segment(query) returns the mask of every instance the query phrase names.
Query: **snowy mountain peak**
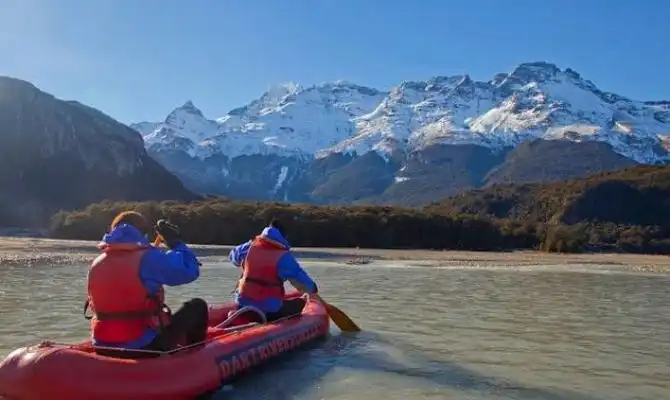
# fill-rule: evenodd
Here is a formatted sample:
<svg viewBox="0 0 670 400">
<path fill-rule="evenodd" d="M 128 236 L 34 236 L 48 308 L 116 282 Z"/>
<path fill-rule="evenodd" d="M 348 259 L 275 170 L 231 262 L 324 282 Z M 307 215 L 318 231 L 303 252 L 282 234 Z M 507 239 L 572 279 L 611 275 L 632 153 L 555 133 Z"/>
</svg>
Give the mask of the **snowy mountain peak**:
<svg viewBox="0 0 670 400">
<path fill-rule="evenodd" d="M 285 82 L 281 84 L 273 86 L 265 93 L 268 95 L 274 95 L 278 97 L 282 97 L 288 94 L 294 93 L 300 90 L 302 86 L 294 82 L 290 81 L 289 82 Z"/>
<path fill-rule="evenodd" d="M 303 87 L 293 82 L 288 82 L 272 87 L 261 97 L 268 105 L 273 104 L 279 104 L 284 98 L 288 96 L 296 93 L 302 89 Z"/>
<path fill-rule="evenodd" d="M 430 86 L 446 86 L 453 87 L 463 85 L 471 84 L 472 80 L 468 74 L 462 74 L 464 75 L 446 76 L 441 76 L 430 78 L 425 82 Z"/>
<path fill-rule="evenodd" d="M 492 83 L 503 97 L 512 95 L 516 91 L 528 85 L 539 84 L 554 81 L 561 75 L 561 70 L 553 64 L 541 61 L 536 62 L 524 63 L 514 68 L 509 74 L 496 74 L 490 82 Z"/>
<path fill-rule="evenodd" d="M 270 112 L 284 102 L 286 98 L 302 90 L 301 86 L 293 82 L 289 82 L 270 87 L 267 91 L 263 93 L 259 99 L 253 101 L 247 105 L 233 109 L 225 116 L 218 119 L 217 122 L 224 123 L 230 120 L 230 117 L 243 117 L 250 114 L 259 114 L 265 112 Z"/>
<path fill-rule="evenodd" d="M 185 113 L 205 118 L 201 110 L 197 108 L 191 100 L 187 100 L 182 106 L 175 109 L 170 115 L 175 115 L 181 113 Z"/>
<path fill-rule="evenodd" d="M 379 90 L 365 86 L 360 85 L 344 80 L 340 80 L 330 83 L 325 83 L 318 85 L 314 86 L 314 88 L 323 91 L 331 91 L 335 94 L 340 93 L 352 92 L 356 92 L 365 96 L 373 96 L 378 95 L 381 93 Z"/>
<path fill-rule="evenodd" d="M 391 90 L 392 95 L 396 97 L 404 93 L 421 92 L 426 92 L 449 91 L 461 86 L 467 86 L 473 84 L 473 82 L 469 75 L 465 74 L 466 75 L 444 76 L 438 76 L 430 78 L 426 80 L 418 81 L 404 81 L 398 86 Z"/>
<path fill-rule="evenodd" d="M 670 107 L 664 102 L 641 102 L 603 91 L 571 69 L 562 70 L 552 63 L 537 61 L 518 65 L 508 73 L 498 73 L 487 82 L 475 81 L 469 75 L 439 76 L 420 81 L 404 81 L 387 92 L 344 81 L 338 81 L 303 87 L 293 82 L 272 87 L 259 98 L 242 107 L 233 110 L 215 121 L 207 120 L 190 102 L 172 112 L 161 125 L 137 124 L 154 128 L 149 132 L 141 130 L 148 145 L 175 149 L 176 142 L 188 144 L 188 153 L 203 158 L 217 151 L 231 157 L 246 154 L 277 154 L 319 157 L 334 153 L 354 153 L 360 155 L 370 151 L 386 154 L 396 151 L 411 151 L 435 144 L 474 144 L 496 149 L 515 146 L 523 141 L 537 138 L 550 140 L 597 141 L 609 143 L 615 151 L 639 162 L 660 162 L 670 159 L 666 150 L 668 133 L 670 129 Z"/>
<path fill-rule="evenodd" d="M 510 77 L 514 77 L 518 79 L 530 81 L 550 79 L 561 72 L 561 69 L 554 64 L 542 61 L 537 61 L 535 62 L 523 63 L 517 66 L 509 75 Z"/>
<path fill-rule="evenodd" d="M 217 134 L 218 124 L 205 118 L 201 110 L 196 107 L 193 102 L 189 100 L 169 114 L 162 123 L 141 122 L 130 126 L 142 134 L 146 147 L 154 151 L 181 150 L 193 156 L 206 153 L 209 147 L 206 143 L 208 138 Z"/>
<path fill-rule="evenodd" d="M 276 107 L 285 102 L 286 98 L 294 95 L 304 89 L 302 86 L 292 82 L 287 82 L 270 88 L 263 94 L 259 100 L 259 105 L 262 104 L 264 109 Z M 252 102 L 253 104 L 257 102 Z"/>
</svg>

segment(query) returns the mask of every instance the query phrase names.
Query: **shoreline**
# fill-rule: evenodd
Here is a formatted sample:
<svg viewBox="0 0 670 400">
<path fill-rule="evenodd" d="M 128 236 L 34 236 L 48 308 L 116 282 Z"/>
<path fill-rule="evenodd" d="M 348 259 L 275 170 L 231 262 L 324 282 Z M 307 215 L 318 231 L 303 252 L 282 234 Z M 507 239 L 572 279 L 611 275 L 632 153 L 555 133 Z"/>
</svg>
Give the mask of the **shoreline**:
<svg viewBox="0 0 670 400">
<path fill-rule="evenodd" d="M 624 253 L 594 253 L 560 254 L 525 250 L 505 252 L 489 252 L 437 250 L 358 249 L 354 248 L 293 248 L 294 255 L 301 261 L 346 262 L 353 264 L 365 264 L 369 261 L 417 261 L 428 266 L 432 265 L 473 267 L 492 266 L 519 266 L 573 264 L 591 264 L 604 265 L 639 272 L 670 273 L 670 257 L 662 255 L 652 255 Z M 88 263 L 98 251 L 96 241 L 48 239 L 44 238 L 0 237 L 0 266 L 7 265 L 63 264 Z M 215 262 L 225 262 L 232 245 L 192 245 L 198 255 L 206 261 Z"/>
</svg>

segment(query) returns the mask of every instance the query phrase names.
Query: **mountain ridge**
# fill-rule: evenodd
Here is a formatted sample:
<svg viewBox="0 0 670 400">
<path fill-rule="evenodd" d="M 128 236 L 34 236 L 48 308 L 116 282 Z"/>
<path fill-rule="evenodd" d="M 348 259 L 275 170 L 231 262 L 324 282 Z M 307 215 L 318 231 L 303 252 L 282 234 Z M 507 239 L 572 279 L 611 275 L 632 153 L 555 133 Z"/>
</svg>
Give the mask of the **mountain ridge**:
<svg viewBox="0 0 670 400">
<path fill-rule="evenodd" d="M 502 184 L 466 192 L 431 203 L 426 209 L 449 215 L 458 214 L 554 224 L 577 224 L 582 222 L 645 226 L 658 225 L 670 230 L 670 165 L 644 165 L 625 168 L 620 170 L 594 174 L 584 177 L 548 183 Z"/>
<path fill-rule="evenodd" d="M 638 101 L 600 89 L 571 68 L 562 69 L 546 61 L 519 64 L 509 72 L 495 74 L 488 81 L 475 81 L 467 74 L 404 81 L 389 90 L 380 90 L 345 81 L 328 82 L 307 87 L 292 83 L 275 86 L 256 99 L 215 119 L 209 119 L 190 101 L 172 111 L 163 122 L 135 124 L 131 126 L 142 133 L 149 153 L 183 181 L 192 191 L 223 195 L 229 198 L 335 204 L 351 203 L 395 204 L 417 206 L 466 190 L 497 183 L 547 181 L 581 177 L 595 172 L 610 171 L 637 164 L 664 164 L 670 161 L 670 100 Z"/>
<path fill-rule="evenodd" d="M 112 200 L 132 199 L 139 200 L 164 199 L 184 200 L 199 198 L 184 188 L 181 182 L 148 154 L 139 133 L 98 110 L 78 102 L 61 100 L 26 81 L 9 77 L 0 77 L 0 226 L 44 226 L 52 213 L 62 209 L 69 210 L 107 199 Z"/>
<path fill-rule="evenodd" d="M 474 81 L 469 75 L 439 76 L 420 81 L 404 81 L 387 91 L 380 90 L 344 81 L 329 82 L 305 87 L 296 84 L 280 85 L 264 93 L 261 97 L 214 120 L 207 120 L 191 101 L 172 111 L 163 122 L 132 124 L 144 136 L 148 146 L 161 145 L 166 132 L 190 140 L 189 147 L 193 154 L 205 159 L 215 150 L 230 157 L 253 154 L 301 155 L 323 157 L 333 153 L 351 152 L 360 155 L 372 150 L 387 154 L 397 150 L 410 151 L 434 144 L 475 144 L 494 149 L 517 146 L 522 141 L 534 139 L 583 141 L 590 140 L 607 142 L 618 152 L 640 163 L 666 162 L 669 158 L 667 151 L 659 152 L 651 142 L 661 143 L 669 134 L 670 102 L 661 100 L 651 101 L 638 101 L 613 93 L 600 90 L 594 83 L 570 68 L 562 70 L 553 64 L 545 62 L 531 62 L 518 65 L 509 73 L 497 73 L 489 81 Z M 188 120 L 180 114 L 194 114 L 203 119 L 187 126 Z"/>
</svg>

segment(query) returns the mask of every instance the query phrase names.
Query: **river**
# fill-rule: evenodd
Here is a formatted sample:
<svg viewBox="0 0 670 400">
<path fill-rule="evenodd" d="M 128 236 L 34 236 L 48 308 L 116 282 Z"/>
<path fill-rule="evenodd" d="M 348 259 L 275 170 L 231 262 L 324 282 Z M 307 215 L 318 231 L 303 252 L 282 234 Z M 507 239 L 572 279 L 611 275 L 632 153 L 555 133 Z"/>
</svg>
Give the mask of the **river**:
<svg viewBox="0 0 670 400">
<path fill-rule="evenodd" d="M 327 341 L 282 358 L 260 371 L 224 388 L 214 397 L 224 399 L 519 399 L 577 400 L 670 399 L 670 276 L 615 271 L 603 266 L 554 266 L 515 268 L 478 268 L 407 267 L 411 261 L 355 266 L 324 262 L 304 262 L 311 273 L 319 280 L 322 295 L 356 320 L 365 331 L 355 337 L 342 336 L 334 327 Z M 47 338 L 69 343 L 87 337 L 87 323 L 82 317 L 86 266 L 11 266 L 0 268 L 0 356 L 4 357 L 11 349 Z M 228 264 L 206 263 L 198 283 L 168 290 L 172 308 L 186 298 L 199 295 L 211 303 L 227 299 L 238 271 Z"/>
</svg>

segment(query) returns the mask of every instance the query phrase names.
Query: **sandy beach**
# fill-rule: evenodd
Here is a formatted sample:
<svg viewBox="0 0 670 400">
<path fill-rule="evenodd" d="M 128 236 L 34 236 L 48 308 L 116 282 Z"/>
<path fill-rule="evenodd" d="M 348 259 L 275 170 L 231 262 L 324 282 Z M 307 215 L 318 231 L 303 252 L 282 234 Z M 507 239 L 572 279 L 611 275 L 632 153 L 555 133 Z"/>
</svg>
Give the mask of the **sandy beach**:
<svg viewBox="0 0 670 400">
<path fill-rule="evenodd" d="M 377 261 L 410 261 L 424 265 L 449 265 L 466 267 L 554 265 L 584 264 L 605 265 L 633 271 L 644 271 L 660 273 L 670 273 L 670 257 L 655 255 L 615 254 L 608 253 L 588 254 L 554 254 L 532 251 L 497 252 L 449 251 L 364 249 L 341 248 L 293 248 L 294 252 L 299 259 L 306 261 L 313 260 L 339 262 L 354 262 L 362 260 Z M 98 251 L 95 241 L 83 241 L 29 238 L 0 237 L 0 265 L 64 264 L 69 263 L 88 263 Z M 198 255 L 208 262 L 224 261 L 232 246 L 194 245 Z"/>
</svg>

